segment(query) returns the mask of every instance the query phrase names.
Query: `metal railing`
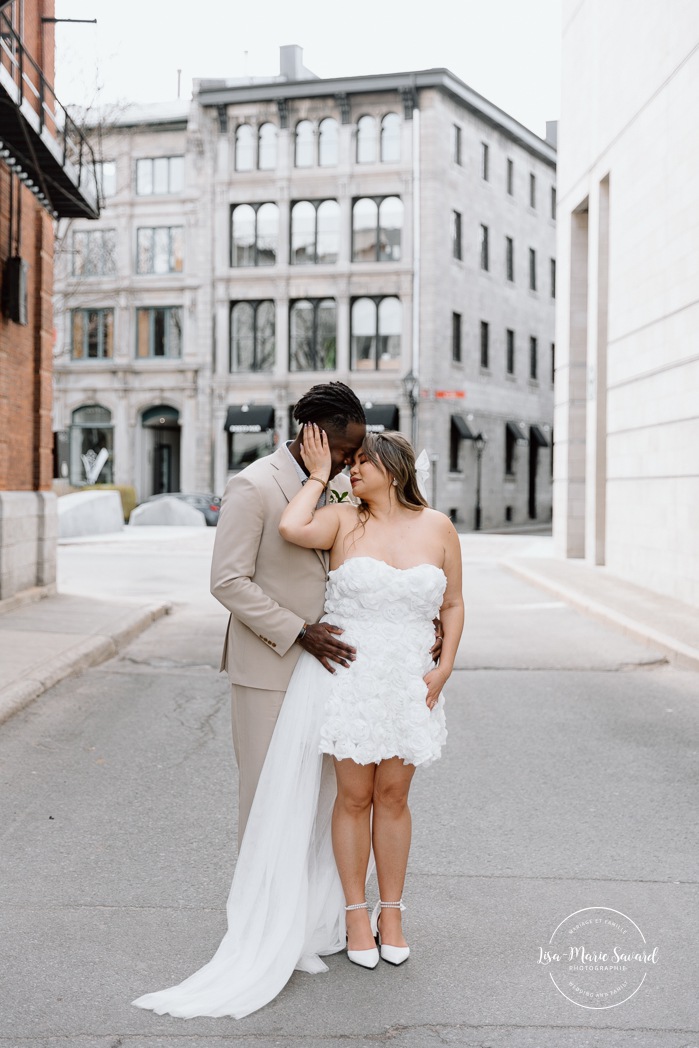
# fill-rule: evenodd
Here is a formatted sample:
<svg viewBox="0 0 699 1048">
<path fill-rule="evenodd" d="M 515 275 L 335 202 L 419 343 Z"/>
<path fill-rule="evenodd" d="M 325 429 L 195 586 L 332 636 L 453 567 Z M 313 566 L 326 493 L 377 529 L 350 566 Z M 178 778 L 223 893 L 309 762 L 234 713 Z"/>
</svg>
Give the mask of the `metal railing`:
<svg viewBox="0 0 699 1048">
<path fill-rule="evenodd" d="M 77 189 L 88 192 L 100 207 L 100 189 L 97 178 L 94 152 L 87 138 L 57 98 L 53 88 L 40 67 L 29 53 L 13 26 L 7 13 L 0 11 L 0 85 L 14 96 L 13 100 L 45 143 L 47 134 L 53 146 L 51 152 L 68 174 L 71 167 L 75 174 L 71 179 Z"/>
</svg>

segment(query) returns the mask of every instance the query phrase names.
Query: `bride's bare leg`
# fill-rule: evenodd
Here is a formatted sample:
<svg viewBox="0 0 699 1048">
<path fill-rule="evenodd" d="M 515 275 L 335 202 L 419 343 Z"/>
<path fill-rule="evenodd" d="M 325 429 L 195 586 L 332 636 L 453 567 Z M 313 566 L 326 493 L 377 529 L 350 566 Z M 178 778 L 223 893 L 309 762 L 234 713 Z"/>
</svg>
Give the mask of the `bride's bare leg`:
<svg viewBox="0 0 699 1048">
<path fill-rule="evenodd" d="M 383 761 L 378 764 L 374 781 L 373 806 L 373 847 L 377 870 L 380 898 L 385 901 L 398 901 L 402 897 L 411 839 L 411 814 L 408 805 L 408 793 L 416 765 L 404 765 L 401 758 L 395 757 Z M 382 942 L 396 946 L 407 946 L 401 927 L 401 911 L 396 908 L 382 909 L 379 919 L 379 928 Z"/>
<path fill-rule="evenodd" d="M 365 884 L 371 844 L 370 816 L 376 764 L 360 765 L 350 759 L 334 760 L 337 783 L 337 795 L 332 816 L 332 839 L 335 858 L 347 904 L 362 903 L 365 898 Z M 354 950 L 370 949 L 375 945 L 370 927 L 368 910 L 360 909 L 345 912 L 348 937 L 348 948 Z"/>
</svg>

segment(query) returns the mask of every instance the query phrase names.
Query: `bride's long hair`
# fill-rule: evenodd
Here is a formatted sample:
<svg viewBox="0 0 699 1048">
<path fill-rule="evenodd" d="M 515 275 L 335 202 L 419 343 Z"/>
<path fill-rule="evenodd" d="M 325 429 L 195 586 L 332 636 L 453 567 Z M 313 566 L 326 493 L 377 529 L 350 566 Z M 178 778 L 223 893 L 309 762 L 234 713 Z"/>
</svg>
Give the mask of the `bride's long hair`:
<svg viewBox="0 0 699 1048">
<path fill-rule="evenodd" d="M 385 469 L 387 473 L 396 483 L 393 490 L 399 504 L 410 510 L 416 511 L 429 506 L 418 487 L 415 465 L 415 453 L 410 443 L 401 433 L 394 431 L 384 431 L 380 433 L 367 433 L 362 444 L 361 451 L 376 467 Z M 370 515 L 369 506 L 360 499 L 360 520 L 365 521 Z"/>
</svg>

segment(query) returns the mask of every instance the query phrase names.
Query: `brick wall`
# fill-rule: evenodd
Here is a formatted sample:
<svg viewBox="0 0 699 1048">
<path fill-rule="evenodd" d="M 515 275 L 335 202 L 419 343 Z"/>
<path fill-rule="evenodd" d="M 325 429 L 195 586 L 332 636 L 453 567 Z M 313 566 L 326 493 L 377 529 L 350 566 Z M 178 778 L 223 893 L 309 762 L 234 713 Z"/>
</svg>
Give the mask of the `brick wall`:
<svg viewBox="0 0 699 1048">
<path fill-rule="evenodd" d="M 0 314 L 0 490 L 30 491 L 50 489 L 52 475 L 51 375 L 53 336 L 53 223 L 49 216 L 4 164 L 0 163 L 0 282 L 6 259 L 17 252 L 29 265 L 28 282 L 28 325 L 17 325 Z M 43 67 L 49 81 L 53 80 L 54 26 L 41 23 L 41 18 L 54 16 L 54 0 L 23 0 L 23 39 L 29 53 Z M 13 23 L 19 28 L 18 17 Z"/>
</svg>

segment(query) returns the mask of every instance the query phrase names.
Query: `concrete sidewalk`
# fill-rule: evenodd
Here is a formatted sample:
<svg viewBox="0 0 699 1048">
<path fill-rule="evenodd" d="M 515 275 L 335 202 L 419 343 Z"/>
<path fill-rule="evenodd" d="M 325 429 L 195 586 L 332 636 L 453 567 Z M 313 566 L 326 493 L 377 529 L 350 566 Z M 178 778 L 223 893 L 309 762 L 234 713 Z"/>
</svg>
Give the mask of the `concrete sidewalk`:
<svg viewBox="0 0 699 1048">
<path fill-rule="evenodd" d="M 552 544 L 539 539 L 540 546 L 531 545 L 520 553 L 506 554 L 499 562 L 516 575 L 559 597 L 575 608 L 615 628 L 647 646 L 663 652 L 669 660 L 681 668 L 699 670 L 699 609 L 653 592 L 614 576 L 606 568 L 592 565 L 580 560 L 565 560 L 552 556 Z"/>
<path fill-rule="evenodd" d="M 84 596 L 58 593 L 33 602 L 13 602 L 0 609 L 0 723 L 31 702 L 44 692 L 67 677 L 111 658 L 156 620 L 169 612 L 171 605 L 166 601 L 143 603 L 128 601 L 102 600 Z"/>
</svg>

